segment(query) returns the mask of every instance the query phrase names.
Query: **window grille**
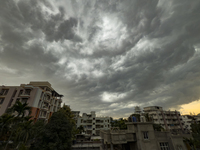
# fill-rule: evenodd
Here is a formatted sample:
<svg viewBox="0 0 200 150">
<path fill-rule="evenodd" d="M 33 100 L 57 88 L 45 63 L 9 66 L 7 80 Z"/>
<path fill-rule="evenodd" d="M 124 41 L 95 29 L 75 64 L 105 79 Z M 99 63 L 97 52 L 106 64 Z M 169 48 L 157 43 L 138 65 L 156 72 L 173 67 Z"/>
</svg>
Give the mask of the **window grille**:
<svg viewBox="0 0 200 150">
<path fill-rule="evenodd" d="M 161 142 L 160 145 L 161 150 L 170 150 L 169 146 L 167 142 Z"/>
<path fill-rule="evenodd" d="M 144 139 L 149 139 L 148 136 L 148 132 L 143 132 Z"/>
</svg>

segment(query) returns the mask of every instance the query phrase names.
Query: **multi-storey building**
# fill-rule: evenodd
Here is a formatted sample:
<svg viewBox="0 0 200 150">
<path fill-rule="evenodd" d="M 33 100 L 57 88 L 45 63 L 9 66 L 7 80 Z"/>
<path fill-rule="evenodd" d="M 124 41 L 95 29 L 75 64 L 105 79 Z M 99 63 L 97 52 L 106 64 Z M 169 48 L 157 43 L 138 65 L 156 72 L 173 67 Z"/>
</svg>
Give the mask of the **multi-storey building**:
<svg viewBox="0 0 200 150">
<path fill-rule="evenodd" d="M 110 129 L 111 126 L 110 121 L 111 123 L 111 118 L 109 117 L 97 117 L 94 110 L 93 112 L 92 110 L 91 114 L 89 114 L 83 113 L 82 116 L 79 116 L 79 112 L 77 110 L 76 112 L 74 111 L 75 116 L 76 116 L 75 118 L 77 127 L 81 126 L 81 124 L 84 128 L 86 134 L 95 135 L 100 135 L 100 130 Z"/>
<path fill-rule="evenodd" d="M 28 84 L 22 84 L 19 86 L 0 86 L 0 115 L 4 114 L 8 108 L 10 108 L 17 102 L 15 101 L 19 101 L 23 103 L 27 103 L 31 108 L 31 114 L 32 118 L 35 121 L 39 119 L 48 120 L 52 114 L 52 113 L 57 111 L 61 106 L 62 101 L 61 98 L 63 95 L 58 94 L 51 86 L 52 85 L 48 82 L 31 82 Z"/>
<path fill-rule="evenodd" d="M 189 130 L 190 132 L 191 128 L 191 124 L 195 122 L 195 120 L 193 116 L 187 115 L 182 115 L 182 117 L 184 124 L 183 126 L 184 130 Z"/>
<path fill-rule="evenodd" d="M 100 150 L 184 150 L 191 149 L 190 145 L 188 143 L 184 143 L 183 138 L 188 138 L 188 139 L 192 138 L 191 134 L 183 134 L 185 133 L 177 134 L 173 134 L 169 131 L 164 131 L 160 132 L 158 131 L 154 131 L 153 124 L 154 123 L 148 122 L 126 122 L 127 128 L 128 129 L 124 130 L 120 130 L 116 128 L 114 128 L 110 130 L 101 130 L 100 135 L 102 139 L 102 145 L 100 146 Z"/>
<path fill-rule="evenodd" d="M 153 121 L 155 124 L 159 124 L 166 130 L 184 130 L 183 127 L 184 123 L 182 119 L 182 115 L 181 117 L 180 112 L 176 111 L 164 111 L 162 107 L 156 106 L 151 106 L 149 107 L 144 107 L 144 112 L 149 114 L 150 117 L 152 117 Z"/>
</svg>

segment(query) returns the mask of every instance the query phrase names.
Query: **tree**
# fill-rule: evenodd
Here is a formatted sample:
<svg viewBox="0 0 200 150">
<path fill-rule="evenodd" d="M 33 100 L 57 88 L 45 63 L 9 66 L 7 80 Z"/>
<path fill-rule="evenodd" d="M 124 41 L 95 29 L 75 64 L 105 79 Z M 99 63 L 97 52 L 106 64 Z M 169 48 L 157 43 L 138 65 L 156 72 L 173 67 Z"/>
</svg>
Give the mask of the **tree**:
<svg viewBox="0 0 200 150">
<path fill-rule="evenodd" d="M 71 149 L 72 137 L 72 133 L 73 125 L 67 116 L 64 112 L 65 111 L 59 111 L 54 113 L 53 113 L 52 117 L 51 117 L 49 122 L 45 127 L 45 128 L 32 145 L 30 149 L 32 150 L 36 150 L 40 149 L 41 150 L 62 150 L 66 149 L 69 150 Z"/>
<path fill-rule="evenodd" d="M 8 114 L 3 114 L 0 118 L 0 124 L 1 132 L 0 137 L 1 135 L 1 140 L 6 140 L 4 139 L 8 136 L 8 132 L 10 131 L 10 126 L 13 121 L 14 115 Z"/>
<path fill-rule="evenodd" d="M 194 141 L 193 141 L 195 146 L 197 147 L 195 148 L 200 148 L 200 123 L 196 123 L 196 122 L 192 124 L 191 125 L 192 135 L 194 139 Z"/>
<path fill-rule="evenodd" d="M 76 121 L 75 123 L 74 115 L 71 110 L 69 106 L 65 105 L 57 112 L 61 112 L 64 113 L 72 125 L 73 126 L 72 133 L 72 139 L 75 139 L 75 135 L 77 134 Z"/>
<path fill-rule="evenodd" d="M 28 117 L 30 116 L 24 117 L 27 112 L 29 116 L 30 115 L 31 111 L 31 107 L 29 107 L 27 103 L 22 104 L 20 101 L 18 101 L 6 112 L 13 114 L 11 113 L 17 112 L 17 116 L 15 117 L 13 117 L 12 122 L 9 126 L 10 128 L 9 132 L 10 131 L 9 137 L 7 141 L 7 143 L 4 150 L 6 150 L 9 142 L 12 138 L 13 140 L 13 136 L 18 136 L 18 134 L 20 131 L 19 132 L 19 127 L 20 123 L 21 123 L 25 120 L 23 119 L 27 120 L 25 119 L 30 119 L 30 117 Z"/>
<path fill-rule="evenodd" d="M 119 127 L 120 130 L 124 130 L 127 129 L 127 125 L 124 123 L 129 122 L 125 119 L 122 118 L 118 120 L 114 120 L 111 122 L 111 126 L 114 127 Z"/>
<path fill-rule="evenodd" d="M 28 140 L 31 136 L 33 133 L 32 126 L 33 128 L 33 120 L 27 120 L 27 121 L 20 123 L 19 126 L 21 129 L 20 135 L 19 136 L 20 142 L 23 142 L 26 146 L 26 144 Z"/>
<path fill-rule="evenodd" d="M 84 127 L 82 125 L 78 127 L 77 130 L 78 134 L 82 134 L 80 133 L 84 132 Z"/>
<path fill-rule="evenodd" d="M 27 103 L 22 104 L 20 101 L 18 101 L 7 111 L 12 113 L 16 111 L 18 113 L 17 116 L 18 117 L 19 117 L 23 118 L 25 115 L 27 111 L 29 116 L 31 112 L 31 107 L 29 107 Z"/>
<path fill-rule="evenodd" d="M 133 114 L 129 116 L 128 120 L 131 121 L 131 119 L 133 116 L 136 117 L 137 122 L 140 122 L 140 114 Z"/>
<path fill-rule="evenodd" d="M 65 105 L 57 112 L 63 112 L 72 124 L 75 124 L 74 115 L 71 110 L 69 106 Z"/>
</svg>

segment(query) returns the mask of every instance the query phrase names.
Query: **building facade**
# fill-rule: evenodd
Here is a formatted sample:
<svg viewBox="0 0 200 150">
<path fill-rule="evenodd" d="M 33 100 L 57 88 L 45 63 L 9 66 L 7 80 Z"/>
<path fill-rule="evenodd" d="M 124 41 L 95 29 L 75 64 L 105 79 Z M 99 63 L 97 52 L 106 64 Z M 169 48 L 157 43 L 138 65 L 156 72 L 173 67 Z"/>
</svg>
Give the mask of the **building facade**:
<svg viewBox="0 0 200 150">
<path fill-rule="evenodd" d="M 180 112 L 176 111 L 166 111 L 162 109 L 164 108 L 157 106 L 150 106 L 148 107 L 144 107 L 143 111 L 145 112 L 143 113 L 148 113 L 149 115 L 152 119 L 155 124 L 159 124 L 166 130 L 184 130 L 184 126 L 183 128 L 184 122 L 181 115 L 180 116 Z"/>
<path fill-rule="evenodd" d="M 28 84 L 22 84 L 19 86 L 0 86 L 0 115 L 4 114 L 8 108 L 10 108 L 17 102 L 15 101 L 19 101 L 23 103 L 27 103 L 31 108 L 31 114 L 33 120 L 34 118 L 34 122 L 37 120 L 46 120 L 46 121 L 51 117 L 52 113 L 57 111 L 61 107 L 62 99 L 61 100 L 62 95 L 58 94 L 51 86 L 52 85 L 48 82 L 31 82 Z"/>
<path fill-rule="evenodd" d="M 111 121 L 110 117 L 97 117 L 95 111 L 93 111 L 89 114 L 83 113 L 81 117 L 79 114 L 81 112 L 77 111 L 73 111 L 73 113 L 74 113 L 76 117 L 75 118 L 77 127 L 83 126 L 86 134 L 93 135 L 100 135 L 100 130 L 109 129 L 110 129 L 111 125 L 110 123 Z"/>
<path fill-rule="evenodd" d="M 182 115 L 182 117 L 184 124 L 183 126 L 184 130 L 189 130 L 190 132 L 191 128 L 191 124 L 195 122 L 195 121 L 194 117 L 193 117 L 189 115 Z"/>
<path fill-rule="evenodd" d="M 154 131 L 153 126 L 153 124 L 148 122 L 130 122 L 128 123 L 127 124 L 127 130 L 118 130 L 114 128 L 110 130 L 101 130 L 101 134 L 100 135 L 102 139 L 102 144 L 100 148 L 100 150 L 187 150 L 187 146 L 186 148 L 184 141 L 183 143 L 183 137 L 191 138 L 191 135 L 187 134 L 183 135 L 174 135 L 172 134 L 168 131 L 162 132 Z"/>
</svg>

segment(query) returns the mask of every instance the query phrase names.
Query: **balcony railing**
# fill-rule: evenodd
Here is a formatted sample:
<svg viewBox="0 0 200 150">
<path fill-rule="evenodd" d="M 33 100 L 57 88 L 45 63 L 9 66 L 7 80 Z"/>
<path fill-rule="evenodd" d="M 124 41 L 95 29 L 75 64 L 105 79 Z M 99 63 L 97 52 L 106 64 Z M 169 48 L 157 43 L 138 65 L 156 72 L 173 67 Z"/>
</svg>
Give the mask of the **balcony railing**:
<svg viewBox="0 0 200 150">
<path fill-rule="evenodd" d="M 18 97 L 29 98 L 30 96 L 30 94 L 26 93 L 22 94 Z"/>
<path fill-rule="evenodd" d="M 96 123 L 105 123 L 102 121 L 96 121 Z"/>
<path fill-rule="evenodd" d="M 40 115 L 39 118 L 42 119 L 46 119 L 46 115 Z"/>
<path fill-rule="evenodd" d="M 48 110 L 48 107 L 46 106 L 44 106 L 40 109 L 44 110 Z"/>
</svg>

